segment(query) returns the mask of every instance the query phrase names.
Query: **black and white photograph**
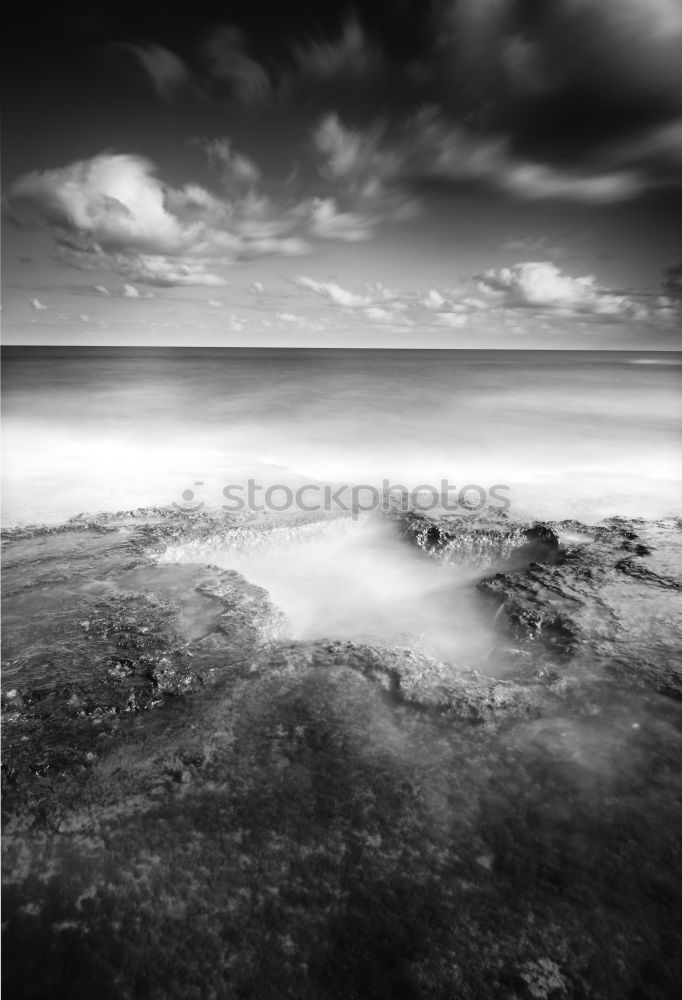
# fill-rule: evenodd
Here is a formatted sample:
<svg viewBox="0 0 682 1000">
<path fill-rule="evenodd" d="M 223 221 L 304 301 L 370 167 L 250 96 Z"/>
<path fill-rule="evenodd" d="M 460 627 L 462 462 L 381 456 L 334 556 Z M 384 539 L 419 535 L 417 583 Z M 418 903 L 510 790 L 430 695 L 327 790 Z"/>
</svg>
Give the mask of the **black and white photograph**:
<svg viewBox="0 0 682 1000">
<path fill-rule="evenodd" d="M 76 3 L 17 6 L 5 15 L 2 37 L 2 985 L 9 1000 L 678 1000 L 682 980 L 682 0 L 312 0 Z"/>
</svg>

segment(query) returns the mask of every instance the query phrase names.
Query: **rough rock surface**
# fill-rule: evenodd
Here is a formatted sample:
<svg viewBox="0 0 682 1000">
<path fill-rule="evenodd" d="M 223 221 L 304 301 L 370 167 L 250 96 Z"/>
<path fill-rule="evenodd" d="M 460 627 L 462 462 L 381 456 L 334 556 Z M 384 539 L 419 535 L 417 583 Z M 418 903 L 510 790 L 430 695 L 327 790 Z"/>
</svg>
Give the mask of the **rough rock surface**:
<svg viewBox="0 0 682 1000">
<path fill-rule="evenodd" d="M 669 649 L 676 574 L 675 525 L 552 526 L 486 547 L 480 525 L 474 541 L 442 546 L 439 555 L 468 551 L 489 580 L 480 587 L 501 632 L 493 666 L 505 665 L 504 677 L 440 661 L 408 647 L 325 641 L 294 642 L 265 592 L 233 572 L 199 565 L 159 566 L 153 557 L 166 542 L 221 530 L 213 514 L 190 519 L 156 510 L 69 526 L 63 531 L 12 534 L 5 549 L 4 804 L 4 985 L 8 996 L 114 1000 L 232 1000 L 237 997 L 308 1000 L 483 1000 L 497 996 L 515 1000 L 668 1000 L 679 995 L 682 922 L 680 755 L 682 748 L 682 705 L 661 693 L 662 649 Z M 621 568 L 623 559 L 647 566 L 646 575 Z M 571 638 L 549 628 L 560 616 Z"/>
<path fill-rule="evenodd" d="M 429 555 L 446 562 L 462 562 L 484 568 L 513 557 L 513 565 L 523 565 L 535 560 L 548 560 L 558 550 L 558 538 L 552 526 L 541 524 L 530 526 L 517 524 L 501 513 L 467 514 L 452 514 L 436 519 L 415 511 L 391 513 L 389 516 L 396 521 L 403 536 L 417 545 Z"/>
</svg>

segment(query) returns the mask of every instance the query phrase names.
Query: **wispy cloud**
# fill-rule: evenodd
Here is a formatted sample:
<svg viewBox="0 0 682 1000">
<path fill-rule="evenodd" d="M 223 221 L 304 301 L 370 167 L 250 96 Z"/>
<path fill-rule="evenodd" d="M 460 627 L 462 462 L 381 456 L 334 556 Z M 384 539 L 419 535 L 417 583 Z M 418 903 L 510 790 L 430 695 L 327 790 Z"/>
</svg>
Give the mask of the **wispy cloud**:
<svg viewBox="0 0 682 1000">
<path fill-rule="evenodd" d="M 33 298 L 30 300 L 30 304 L 35 310 L 40 311 L 47 310 L 49 307 L 45 304 L 41 302 L 38 298 Z"/>
<path fill-rule="evenodd" d="M 178 93 L 192 86 L 191 74 L 180 57 L 165 47 L 157 44 L 142 45 L 130 43 L 122 43 L 120 47 L 131 54 L 147 75 L 159 97 L 168 102 L 172 102 Z"/>
<path fill-rule="evenodd" d="M 339 34 L 332 38 L 322 39 L 313 39 L 294 47 L 294 59 L 300 77 L 313 77 L 316 81 L 343 78 L 370 79 L 380 75 L 386 66 L 382 51 L 370 43 L 364 28 L 356 16 L 351 16 L 344 23 Z"/>
<path fill-rule="evenodd" d="M 349 308 L 366 307 L 393 297 L 394 293 L 380 285 L 366 286 L 366 290 L 362 293 L 356 293 L 344 288 L 333 281 L 321 282 L 306 276 L 297 276 L 293 283 L 298 287 L 312 292 L 319 296 L 326 298 L 334 305 Z"/>
<path fill-rule="evenodd" d="M 415 181 L 434 180 L 495 188 L 519 199 L 532 200 L 562 199 L 595 204 L 627 200 L 646 188 L 649 181 L 634 165 L 595 162 L 590 168 L 568 169 L 522 158 L 513 152 L 509 138 L 502 134 L 481 133 L 449 121 L 437 105 L 423 108 L 398 130 L 389 135 L 386 123 L 380 120 L 363 129 L 348 128 L 335 113 L 327 115 L 320 122 L 314 134 L 316 148 L 323 158 L 323 172 L 335 182 L 345 184 L 347 191 L 360 203 L 379 202 L 384 218 L 392 205 L 398 211 L 411 203 L 409 192 Z"/>
<path fill-rule="evenodd" d="M 207 72 L 214 80 L 227 83 L 238 100 L 245 105 L 250 106 L 264 101 L 270 96 L 271 86 L 269 78 L 264 68 L 248 54 L 245 36 L 240 29 L 232 25 L 223 25 L 214 29 L 203 42 L 201 49 Z"/>
</svg>

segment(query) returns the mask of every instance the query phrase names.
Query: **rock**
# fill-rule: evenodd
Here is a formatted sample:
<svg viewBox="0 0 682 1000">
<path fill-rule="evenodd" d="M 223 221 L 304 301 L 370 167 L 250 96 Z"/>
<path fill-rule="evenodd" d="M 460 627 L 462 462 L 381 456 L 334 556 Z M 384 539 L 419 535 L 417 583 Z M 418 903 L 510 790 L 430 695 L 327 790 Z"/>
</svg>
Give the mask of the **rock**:
<svg viewBox="0 0 682 1000">
<path fill-rule="evenodd" d="M 402 537 L 416 545 L 429 555 L 443 562 L 464 563 L 480 567 L 486 567 L 509 559 L 513 556 L 516 564 L 523 565 L 533 561 L 551 561 L 558 549 L 558 536 L 550 525 L 539 524 L 528 527 L 510 521 L 501 514 L 489 514 L 478 517 L 463 515 L 448 515 L 435 519 L 424 514 L 410 511 L 404 513 L 392 512 L 386 516 L 395 521 Z"/>
<path fill-rule="evenodd" d="M 529 961 L 522 967 L 521 976 L 527 985 L 530 996 L 537 1000 L 558 1000 L 566 995 L 566 982 L 557 964 L 548 958 L 541 958 L 536 961 Z"/>
<path fill-rule="evenodd" d="M 149 675 L 158 691 L 164 694 L 177 695 L 186 694 L 195 688 L 198 678 L 181 663 L 174 663 L 167 657 L 163 657 L 149 668 Z"/>
<path fill-rule="evenodd" d="M 531 650 L 538 665 L 543 663 L 537 647 L 563 659 L 582 659 L 622 678 L 629 685 L 648 685 L 669 696 L 682 698 L 682 671 L 675 650 L 675 623 L 682 611 L 679 595 L 682 582 L 669 571 L 682 549 L 676 528 L 669 522 L 648 525 L 613 519 L 593 529 L 572 521 L 551 526 L 556 537 L 578 535 L 581 543 L 561 543 L 552 560 L 514 568 L 480 580 L 477 589 L 494 603 L 496 625 Z M 659 559 L 662 571 L 655 570 L 632 557 L 622 558 L 623 541 L 637 545 L 644 532 L 647 536 L 641 544 L 651 555 L 642 558 Z M 669 562 L 654 553 L 667 553 Z"/>
</svg>

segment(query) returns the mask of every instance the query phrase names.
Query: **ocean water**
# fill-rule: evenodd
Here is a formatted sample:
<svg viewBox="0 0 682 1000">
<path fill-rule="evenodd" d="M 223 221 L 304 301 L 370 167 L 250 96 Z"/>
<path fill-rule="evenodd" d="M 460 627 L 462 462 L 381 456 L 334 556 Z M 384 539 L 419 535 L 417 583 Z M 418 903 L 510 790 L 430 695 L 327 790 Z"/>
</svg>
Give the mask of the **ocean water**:
<svg viewBox="0 0 682 1000">
<path fill-rule="evenodd" d="M 259 484 L 324 482 L 439 487 L 444 478 L 456 494 L 463 486 L 477 486 L 466 497 L 476 504 L 494 485 L 506 485 L 510 517 L 576 517 L 592 523 L 612 514 L 660 516 L 678 512 L 682 477 L 682 354 L 635 352 L 342 350 L 8 347 L 3 352 L 3 523 L 58 522 L 73 514 L 175 502 L 188 507 L 225 505 L 224 488 L 253 478 Z M 283 506 L 286 493 L 272 499 Z"/>
<path fill-rule="evenodd" d="M 72 515 L 173 503 L 185 512 L 204 507 L 266 507 L 265 486 L 283 528 L 263 536 L 265 544 L 243 548 L 226 539 L 200 551 L 188 546 L 166 556 L 167 561 L 208 562 L 237 570 L 266 589 L 288 616 L 294 638 L 333 637 L 397 642 L 407 634 L 445 660 L 484 653 L 495 642 L 490 622 L 482 622 L 470 595 L 470 569 L 438 566 L 401 544 L 370 511 L 349 512 L 353 495 L 343 489 L 327 523 L 303 510 L 311 525 L 286 527 L 286 517 L 302 513 L 295 497 L 308 506 L 325 506 L 324 484 L 355 486 L 356 507 L 369 508 L 384 485 L 414 491 L 425 507 L 446 481 L 450 502 L 468 501 L 471 516 L 487 502 L 518 520 L 574 517 L 591 524 L 611 515 L 658 517 L 679 513 L 682 476 L 682 361 L 675 354 L 568 352 L 57 348 L 7 348 L 3 356 L 3 524 L 57 523 Z M 257 510 L 256 520 L 274 512 Z"/>
</svg>

